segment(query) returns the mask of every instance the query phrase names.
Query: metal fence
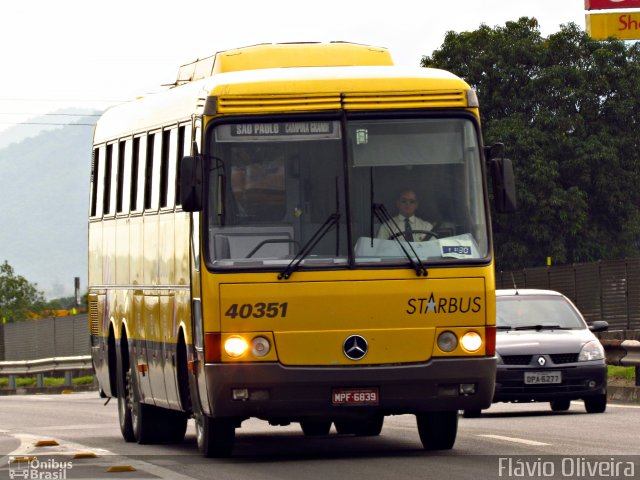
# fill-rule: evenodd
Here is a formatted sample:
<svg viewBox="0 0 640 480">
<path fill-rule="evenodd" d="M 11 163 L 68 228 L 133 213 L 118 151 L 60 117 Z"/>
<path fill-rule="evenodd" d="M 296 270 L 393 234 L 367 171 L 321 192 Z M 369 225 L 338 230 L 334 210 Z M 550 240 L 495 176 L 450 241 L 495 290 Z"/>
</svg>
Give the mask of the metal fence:
<svg viewBox="0 0 640 480">
<path fill-rule="evenodd" d="M 598 320 L 606 320 L 610 326 L 610 330 L 640 330 L 640 258 L 619 260 L 601 261 L 593 263 L 543 267 L 513 271 L 496 272 L 496 282 L 497 288 L 509 289 L 514 288 L 514 284 L 519 288 L 532 288 L 556 290 L 562 293 L 573 301 L 582 313 L 588 323 Z"/>
<path fill-rule="evenodd" d="M 59 357 L 70 357 L 90 355 L 90 339 L 87 314 L 73 316 L 44 318 L 44 319 L 24 321 L 0 325 L 0 361 L 30 360 Z"/>
</svg>

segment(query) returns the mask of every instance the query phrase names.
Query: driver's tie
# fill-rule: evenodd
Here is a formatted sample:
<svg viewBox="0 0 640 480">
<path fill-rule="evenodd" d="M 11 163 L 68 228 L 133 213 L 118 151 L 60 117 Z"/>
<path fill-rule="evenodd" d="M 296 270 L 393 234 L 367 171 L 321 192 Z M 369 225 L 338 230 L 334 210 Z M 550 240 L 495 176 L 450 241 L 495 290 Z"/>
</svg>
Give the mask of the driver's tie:
<svg viewBox="0 0 640 480">
<path fill-rule="evenodd" d="M 405 218 L 405 239 L 410 242 L 414 240 L 411 227 L 409 218 Z"/>
</svg>

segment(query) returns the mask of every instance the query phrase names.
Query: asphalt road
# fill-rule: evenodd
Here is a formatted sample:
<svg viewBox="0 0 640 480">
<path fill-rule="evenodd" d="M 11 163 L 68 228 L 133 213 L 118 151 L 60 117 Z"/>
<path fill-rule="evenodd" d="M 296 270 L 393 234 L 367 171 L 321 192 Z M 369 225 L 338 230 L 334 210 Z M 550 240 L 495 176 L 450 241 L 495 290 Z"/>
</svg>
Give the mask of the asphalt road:
<svg viewBox="0 0 640 480">
<path fill-rule="evenodd" d="M 573 402 L 568 412 L 553 413 L 547 404 L 496 404 L 477 419 L 460 418 L 458 435 L 454 450 L 437 453 L 422 450 L 413 415 L 387 417 L 381 435 L 377 437 L 338 436 L 333 430 L 327 437 L 305 438 L 298 424 L 275 428 L 259 420 L 247 420 L 238 431 L 233 459 L 206 459 L 197 452 L 193 422 L 189 426 L 184 443 L 177 445 L 139 445 L 124 442 L 119 432 L 116 403 L 113 399 L 108 405 L 94 392 L 63 395 L 41 395 L 0 397 L 0 479 L 13 478 L 141 478 L 241 480 L 282 479 L 394 479 L 413 479 L 572 478 L 640 478 L 640 406 L 610 404 L 605 414 L 586 414 L 582 402 Z M 37 441 L 52 441 L 58 445 L 36 446 Z"/>
</svg>

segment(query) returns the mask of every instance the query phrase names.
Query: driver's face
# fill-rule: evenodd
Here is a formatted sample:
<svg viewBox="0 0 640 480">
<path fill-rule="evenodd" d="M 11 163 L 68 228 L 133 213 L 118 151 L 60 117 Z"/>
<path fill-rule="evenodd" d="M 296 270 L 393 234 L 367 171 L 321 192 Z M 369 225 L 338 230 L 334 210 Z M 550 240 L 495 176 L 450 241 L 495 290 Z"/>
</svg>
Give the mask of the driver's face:
<svg viewBox="0 0 640 480">
<path fill-rule="evenodd" d="M 400 214 L 405 217 L 410 217 L 414 215 L 418 205 L 416 196 L 414 192 L 403 192 L 397 202 L 397 207 Z"/>
</svg>

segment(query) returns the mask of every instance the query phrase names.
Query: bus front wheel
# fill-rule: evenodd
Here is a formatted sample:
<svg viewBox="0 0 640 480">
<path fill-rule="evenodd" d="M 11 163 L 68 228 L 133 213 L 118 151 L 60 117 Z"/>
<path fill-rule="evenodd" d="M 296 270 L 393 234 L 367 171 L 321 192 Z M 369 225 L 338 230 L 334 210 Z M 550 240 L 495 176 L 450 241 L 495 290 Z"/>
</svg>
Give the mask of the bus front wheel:
<svg viewBox="0 0 640 480">
<path fill-rule="evenodd" d="M 196 438 L 199 451 L 206 457 L 230 457 L 235 441 L 235 424 L 233 419 L 225 418 L 214 418 L 204 414 L 200 413 L 195 415 Z"/>
<path fill-rule="evenodd" d="M 437 411 L 435 412 L 420 413 L 416 415 L 418 431 L 422 443 L 425 450 L 447 450 L 452 448 L 455 442 L 457 432 L 458 420 L 458 411 Z"/>
</svg>

